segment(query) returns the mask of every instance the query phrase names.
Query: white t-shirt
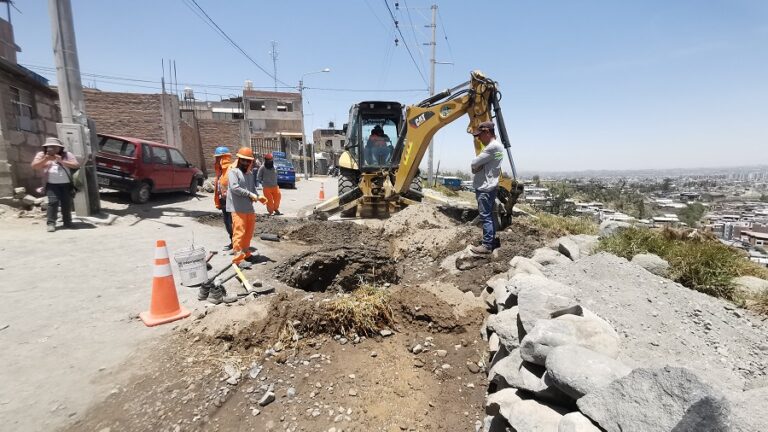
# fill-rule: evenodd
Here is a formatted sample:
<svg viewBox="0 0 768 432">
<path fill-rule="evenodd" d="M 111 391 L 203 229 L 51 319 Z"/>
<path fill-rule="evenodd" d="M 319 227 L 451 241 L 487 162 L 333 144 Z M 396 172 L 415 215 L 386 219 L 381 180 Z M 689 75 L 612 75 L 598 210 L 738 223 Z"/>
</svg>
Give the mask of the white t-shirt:
<svg viewBox="0 0 768 432">
<path fill-rule="evenodd" d="M 63 184 L 70 183 L 69 175 L 67 173 L 69 169 L 57 163 L 51 163 L 48 169 L 48 177 L 47 182 L 54 184 Z"/>
</svg>

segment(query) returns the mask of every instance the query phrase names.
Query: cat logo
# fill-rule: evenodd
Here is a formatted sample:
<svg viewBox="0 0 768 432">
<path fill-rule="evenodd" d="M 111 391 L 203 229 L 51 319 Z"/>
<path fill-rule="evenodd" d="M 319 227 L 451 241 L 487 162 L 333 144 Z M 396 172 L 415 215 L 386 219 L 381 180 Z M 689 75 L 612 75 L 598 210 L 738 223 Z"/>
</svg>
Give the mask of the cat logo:
<svg viewBox="0 0 768 432">
<path fill-rule="evenodd" d="M 410 126 L 414 128 L 417 128 L 432 117 L 434 116 L 434 112 L 427 111 L 414 118 L 409 121 Z"/>
</svg>

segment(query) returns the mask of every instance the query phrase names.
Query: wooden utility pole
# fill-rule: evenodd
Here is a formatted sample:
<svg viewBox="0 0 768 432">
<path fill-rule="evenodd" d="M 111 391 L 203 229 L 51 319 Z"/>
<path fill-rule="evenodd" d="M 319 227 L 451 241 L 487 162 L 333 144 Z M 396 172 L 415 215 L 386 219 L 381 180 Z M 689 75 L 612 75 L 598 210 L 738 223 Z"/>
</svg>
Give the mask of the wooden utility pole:
<svg viewBox="0 0 768 432">
<path fill-rule="evenodd" d="M 77 158 L 81 165 L 83 183 L 74 201 L 75 213 L 80 216 L 91 216 L 100 212 L 100 203 L 91 135 L 95 135 L 93 128 L 89 128 L 86 114 L 79 66 L 71 5 L 70 0 L 49 0 L 49 9 L 56 66 L 58 91 L 62 118 L 62 123 L 56 124 L 59 138 Z"/>
</svg>

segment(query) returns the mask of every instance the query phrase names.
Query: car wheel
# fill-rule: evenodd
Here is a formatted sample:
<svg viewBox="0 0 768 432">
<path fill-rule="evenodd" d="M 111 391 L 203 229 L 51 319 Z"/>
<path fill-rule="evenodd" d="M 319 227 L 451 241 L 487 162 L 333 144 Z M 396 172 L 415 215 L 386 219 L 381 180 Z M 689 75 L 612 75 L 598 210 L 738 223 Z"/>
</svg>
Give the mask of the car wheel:
<svg viewBox="0 0 768 432">
<path fill-rule="evenodd" d="M 198 183 L 197 178 L 193 177 L 190 185 L 188 191 L 187 191 L 189 195 L 195 196 L 197 194 L 198 188 Z"/>
<path fill-rule="evenodd" d="M 349 174 L 345 172 L 342 172 L 338 179 L 338 195 L 341 196 L 357 187 L 357 180 L 354 175 Z M 355 217 L 357 212 L 357 208 L 353 206 L 353 208 L 341 211 L 340 213 L 342 217 Z"/>
<path fill-rule="evenodd" d="M 141 204 L 148 202 L 151 195 L 151 185 L 146 182 L 142 182 L 135 187 L 131 193 L 131 199 L 134 203 Z"/>
</svg>

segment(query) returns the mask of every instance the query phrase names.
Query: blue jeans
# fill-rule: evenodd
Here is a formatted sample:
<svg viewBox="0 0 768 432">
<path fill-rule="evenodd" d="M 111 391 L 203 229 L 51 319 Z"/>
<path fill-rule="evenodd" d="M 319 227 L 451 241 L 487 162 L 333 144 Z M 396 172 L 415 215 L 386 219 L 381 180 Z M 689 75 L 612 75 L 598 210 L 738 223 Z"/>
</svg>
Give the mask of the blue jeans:
<svg viewBox="0 0 768 432">
<path fill-rule="evenodd" d="M 484 191 L 476 190 L 476 197 L 478 204 L 479 216 L 481 221 L 482 221 L 483 233 L 482 243 L 488 250 L 494 250 L 495 227 L 493 219 L 493 210 L 497 192 L 495 188 L 489 191 Z"/>
<path fill-rule="evenodd" d="M 231 213 L 226 211 L 226 203 L 224 203 L 221 210 L 222 211 L 225 228 L 228 234 L 229 244 L 231 247 L 232 243 L 232 218 Z"/>
</svg>

